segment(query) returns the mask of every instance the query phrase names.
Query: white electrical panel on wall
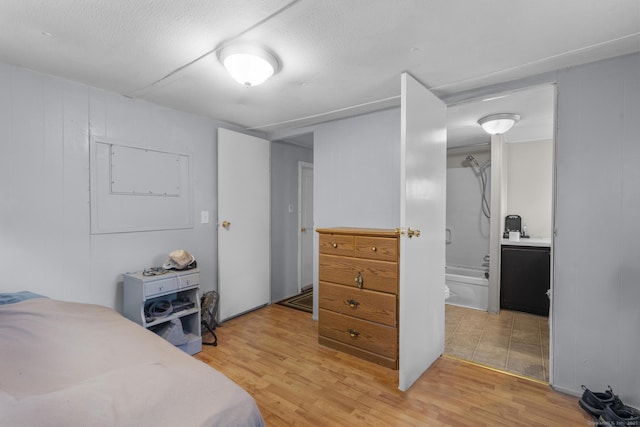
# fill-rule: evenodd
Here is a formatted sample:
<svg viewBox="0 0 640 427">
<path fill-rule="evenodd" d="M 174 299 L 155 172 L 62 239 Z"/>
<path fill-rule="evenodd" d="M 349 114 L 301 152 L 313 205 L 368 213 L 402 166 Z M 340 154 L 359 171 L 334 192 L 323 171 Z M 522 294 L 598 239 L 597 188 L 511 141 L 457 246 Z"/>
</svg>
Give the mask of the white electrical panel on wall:
<svg viewBox="0 0 640 427">
<path fill-rule="evenodd" d="M 160 196 L 161 197 L 180 197 L 182 184 L 181 179 L 181 170 L 184 162 L 188 162 L 188 156 L 153 150 L 122 146 L 111 144 L 110 154 L 111 186 L 111 194 Z"/>
<path fill-rule="evenodd" d="M 190 228 L 193 227 L 192 192 L 190 166 L 190 155 L 141 146 L 101 137 L 93 137 L 91 141 L 90 159 L 91 193 L 91 228 L 93 234 Z"/>
</svg>

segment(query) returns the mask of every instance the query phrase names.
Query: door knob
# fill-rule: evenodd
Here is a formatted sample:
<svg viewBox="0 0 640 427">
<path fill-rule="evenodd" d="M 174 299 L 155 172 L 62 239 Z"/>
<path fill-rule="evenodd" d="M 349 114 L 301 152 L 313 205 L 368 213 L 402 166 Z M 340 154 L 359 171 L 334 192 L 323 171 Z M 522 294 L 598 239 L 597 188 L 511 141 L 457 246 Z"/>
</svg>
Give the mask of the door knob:
<svg viewBox="0 0 640 427">
<path fill-rule="evenodd" d="M 407 230 L 407 236 L 410 238 L 415 237 L 420 237 L 421 232 L 417 229 L 413 229 L 409 227 Z"/>
<path fill-rule="evenodd" d="M 225 220 L 221 224 L 222 227 L 226 229 L 229 229 L 231 224 L 230 222 Z"/>
</svg>

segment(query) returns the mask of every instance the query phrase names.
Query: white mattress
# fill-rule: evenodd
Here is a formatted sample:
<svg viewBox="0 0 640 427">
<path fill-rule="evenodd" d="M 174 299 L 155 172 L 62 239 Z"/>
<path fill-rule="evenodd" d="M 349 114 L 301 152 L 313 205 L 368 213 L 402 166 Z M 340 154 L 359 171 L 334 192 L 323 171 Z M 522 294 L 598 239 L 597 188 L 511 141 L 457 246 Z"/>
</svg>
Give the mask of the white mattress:
<svg viewBox="0 0 640 427">
<path fill-rule="evenodd" d="M 186 426 L 265 426 L 253 397 L 221 373 L 181 351 L 157 336 L 106 307 L 38 298 L 0 306 L 0 424 L 15 426 Z"/>
</svg>

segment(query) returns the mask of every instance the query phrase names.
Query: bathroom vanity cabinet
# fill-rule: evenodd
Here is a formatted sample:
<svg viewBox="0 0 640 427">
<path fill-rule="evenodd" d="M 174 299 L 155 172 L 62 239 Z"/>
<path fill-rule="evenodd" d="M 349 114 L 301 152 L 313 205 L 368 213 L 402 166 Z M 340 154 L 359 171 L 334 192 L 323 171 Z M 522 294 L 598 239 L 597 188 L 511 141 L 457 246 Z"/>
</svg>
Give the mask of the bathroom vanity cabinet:
<svg viewBox="0 0 640 427">
<path fill-rule="evenodd" d="M 547 295 L 550 285 L 550 246 L 526 246 L 522 244 L 503 244 L 501 250 L 501 271 L 500 308 L 530 313 L 545 316 L 549 315 L 550 300 Z"/>
</svg>

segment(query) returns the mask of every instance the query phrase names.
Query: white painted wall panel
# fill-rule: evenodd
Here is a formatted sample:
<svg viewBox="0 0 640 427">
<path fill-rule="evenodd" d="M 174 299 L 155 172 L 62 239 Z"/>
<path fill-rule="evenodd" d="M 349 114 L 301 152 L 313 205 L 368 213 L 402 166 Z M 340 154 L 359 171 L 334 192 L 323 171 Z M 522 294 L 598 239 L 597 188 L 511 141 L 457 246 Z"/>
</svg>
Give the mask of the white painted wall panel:
<svg viewBox="0 0 640 427">
<path fill-rule="evenodd" d="M 640 375 L 637 370 L 640 351 L 640 336 L 638 329 L 640 322 L 640 266 L 639 258 L 640 250 L 640 225 L 638 220 L 640 211 L 640 56 L 636 55 L 635 65 L 630 67 L 624 80 L 623 97 L 623 107 L 624 115 L 621 131 L 623 166 L 622 173 L 623 191 L 621 228 L 623 237 L 622 248 L 622 264 L 619 303 L 620 309 L 618 322 L 621 333 L 620 352 L 620 363 L 622 370 L 619 387 L 627 393 L 635 391 L 629 402 L 640 408 Z"/>
<path fill-rule="evenodd" d="M 3 127 L 2 147 L 7 149 L 7 179 L 0 184 L 4 210 L 0 222 L 3 237 L 0 242 L 0 253 L 10 266 L 1 285 L 13 290 L 34 289 L 55 297 L 73 296 L 81 300 L 89 295 L 84 283 L 88 277 L 89 260 L 86 210 L 88 206 L 88 170 L 86 145 L 87 101 L 87 90 L 81 86 L 8 66 L 3 66 L 2 83 L 10 88 L 7 95 L 7 120 Z M 62 276 L 67 280 L 62 287 Z"/>
<path fill-rule="evenodd" d="M 315 132 L 314 147 L 314 158 L 319 167 L 314 167 L 314 206 L 317 228 L 324 227 L 349 226 L 395 228 L 399 223 L 399 213 L 397 209 L 400 202 L 399 189 L 399 166 L 400 112 L 398 108 L 337 121 L 318 126 Z"/>
<path fill-rule="evenodd" d="M 61 162 L 62 170 L 56 169 L 54 174 L 62 174 L 61 186 L 52 196 L 62 197 L 62 209 L 59 217 L 55 217 L 48 224 L 46 230 L 42 230 L 42 235 L 56 243 L 64 242 L 61 252 L 59 248 L 43 254 L 58 266 L 54 274 L 45 273 L 44 283 L 49 283 L 52 289 L 59 298 L 84 301 L 99 301 L 93 299 L 92 285 L 90 281 L 90 265 L 91 253 L 89 249 L 90 239 L 88 235 L 90 220 L 88 215 L 89 201 L 88 134 L 87 130 L 88 116 L 88 92 L 86 87 L 73 84 L 53 78 L 46 78 L 46 86 L 54 89 L 62 104 L 52 102 L 47 115 L 53 115 L 55 121 L 62 107 L 62 134 L 53 140 L 62 142 L 54 147 Z M 50 134 L 47 128 L 45 134 L 48 140 Z M 45 141 L 45 146 L 51 147 L 51 142 Z M 49 177 L 40 177 L 43 183 Z M 113 305 L 105 301 L 104 305 Z M 59 226 L 61 230 L 55 231 Z"/>
<path fill-rule="evenodd" d="M 554 320 L 554 383 L 557 388 L 578 392 L 582 383 L 593 389 L 603 389 L 610 383 L 628 404 L 640 406 L 640 371 L 637 364 L 637 356 L 640 352 L 640 339 L 637 330 L 640 325 L 640 295 L 638 278 L 640 274 L 637 257 L 640 228 L 638 221 L 638 155 L 640 112 L 640 55 L 636 54 L 566 70 L 559 74 L 558 134 L 557 145 L 557 191 L 555 255 Z"/>
</svg>

